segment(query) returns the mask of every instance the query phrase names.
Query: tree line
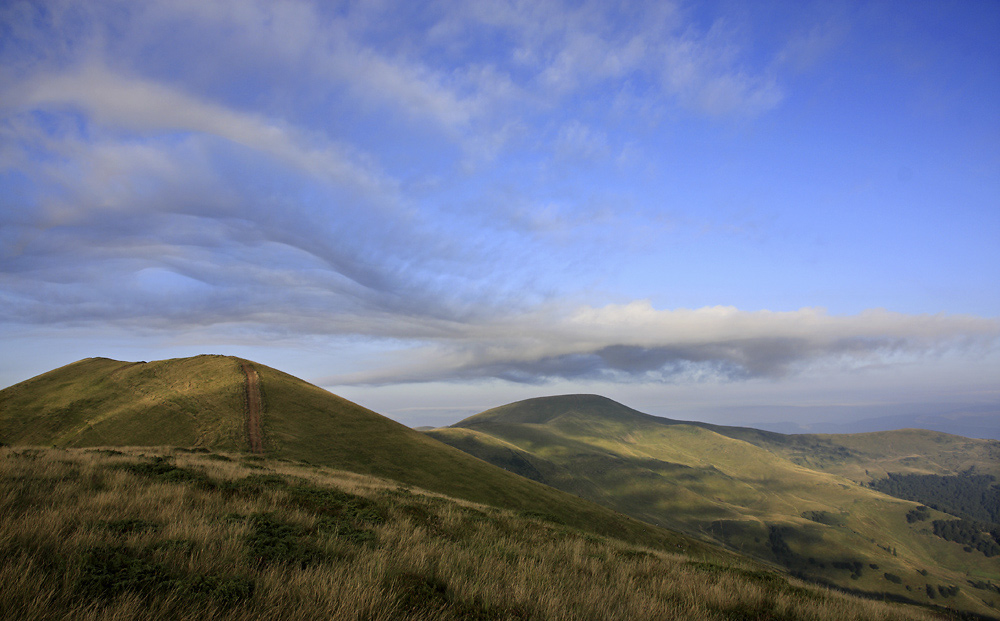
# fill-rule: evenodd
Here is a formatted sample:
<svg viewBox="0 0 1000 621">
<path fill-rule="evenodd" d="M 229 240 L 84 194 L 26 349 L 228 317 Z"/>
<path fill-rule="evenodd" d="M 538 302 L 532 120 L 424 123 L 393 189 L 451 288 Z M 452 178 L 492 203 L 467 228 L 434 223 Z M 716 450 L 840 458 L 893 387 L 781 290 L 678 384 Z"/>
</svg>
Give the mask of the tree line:
<svg viewBox="0 0 1000 621">
<path fill-rule="evenodd" d="M 996 477 L 988 474 L 975 474 L 970 470 L 951 476 L 890 473 L 886 478 L 873 481 L 870 485 L 873 489 L 892 496 L 921 503 L 934 509 L 955 515 L 962 518 L 1000 526 L 1000 485 L 996 485 Z"/>
</svg>

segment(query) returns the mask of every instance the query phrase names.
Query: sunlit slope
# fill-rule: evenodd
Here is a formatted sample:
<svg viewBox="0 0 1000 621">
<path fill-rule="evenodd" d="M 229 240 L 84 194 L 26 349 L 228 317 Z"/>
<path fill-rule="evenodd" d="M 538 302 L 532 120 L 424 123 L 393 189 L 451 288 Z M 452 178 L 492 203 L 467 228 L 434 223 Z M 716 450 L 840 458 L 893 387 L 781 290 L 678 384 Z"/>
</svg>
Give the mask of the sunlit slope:
<svg viewBox="0 0 1000 621">
<path fill-rule="evenodd" d="M 798 574 L 852 588 L 928 601 L 926 584 L 966 585 L 947 605 L 984 612 L 989 593 L 970 588 L 967 579 L 1000 581 L 1000 562 L 963 551 L 962 546 L 930 535 L 928 521 L 909 523 L 905 515 L 917 505 L 886 496 L 836 474 L 808 468 L 751 442 L 729 437 L 702 426 L 648 416 L 604 398 L 585 394 L 523 401 L 484 412 L 447 429 L 428 433 L 499 465 L 495 442 L 502 442 L 524 452 L 518 457 L 543 475 L 540 480 L 600 502 L 648 522 L 713 538 L 738 550 L 781 565 Z M 949 517 L 932 511 L 932 520 Z M 831 452 L 851 449 L 831 445 Z"/>
<path fill-rule="evenodd" d="M 302 461 L 385 478 L 467 500 L 542 514 L 565 524 L 646 544 L 678 546 L 693 552 L 710 550 L 705 544 L 665 530 L 655 528 L 591 502 L 507 472 L 293 376 L 259 364 L 223 356 L 202 356 L 145 363 L 132 363 L 101 359 L 89 359 L 74 363 L 0 391 L 0 443 L 17 446 L 34 445 L 66 447 L 111 446 L 177 446 L 248 452 L 246 380 L 240 365 L 251 363 L 259 376 L 264 456 Z"/>
<path fill-rule="evenodd" d="M 98 358 L 85 359 L 41 375 L 0 391 L 0 442 L 16 445 L 53 445 L 61 447 L 77 447 L 107 445 L 159 445 L 198 446 L 230 450 L 245 446 L 244 423 L 244 378 L 237 359 L 221 356 L 199 356 L 192 358 L 134 363 Z"/>
<path fill-rule="evenodd" d="M 491 419 L 501 419 L 507 422 L 544 423 L 566 415 L 568 410 L 577 415 L 599 414 L 602 419 L 655 422 L 659 425 L 687 425 L 709 430 L 732 439 L 741 440 L 765 449 L 807 468 L 839 474 L 860 482 L 885 477 L 887 472 L 948 475 L 954 475 L 972 469 L 976 472 L 1000 477 L 1000 440 L 976 439 L 930 430 L 912 429 L 852 434 L 784 434 L 745 427 L 717 425 L 703 422 L 676 420 L 648 415 L 606 398 L 595 395 L 564 395 L 556 402 L 549 402 L 545 399 L 524 401 L 495 408 L 464 421 L 479 425 Z"/>
</svg>

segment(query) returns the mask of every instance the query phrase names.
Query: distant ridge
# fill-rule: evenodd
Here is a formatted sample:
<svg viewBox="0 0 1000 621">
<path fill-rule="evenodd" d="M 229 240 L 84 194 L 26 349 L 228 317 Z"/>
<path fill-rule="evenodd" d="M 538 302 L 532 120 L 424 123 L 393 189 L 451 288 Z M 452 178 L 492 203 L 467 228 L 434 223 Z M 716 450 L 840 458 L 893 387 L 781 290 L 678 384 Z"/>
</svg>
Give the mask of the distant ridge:
<svg viewBox="0 0 1000 621">
<path fill-rule="evenodd" d="M 960 412 L 933 415 L 925 414 L 884 416 L 854 420 L 845 423 L 831 422 L 814 423 L 806 425 L 790 422 L 766 423 L 754 424 L 755 427 L 785 434 L 839 434 L 881 432 L 917 428 L 971 438 L 1000 440 L 1000 406 L 982 406 L 980 411 Z"/>
<path fill-rule="evenodd" d="M 658 418 L 643 413 L 603 396 L 592 394 L 571 394 L 566 395 L 532 398 L 493 408 L 465 419 L 451 426 L 472 428 L 479 425 L 495 423 L 514 424 L 543 424 L 550 423 L 557 418 L 574 417 L 596 417 L 607 420 L 628 421 L 650 421 Z"/>
</svg>

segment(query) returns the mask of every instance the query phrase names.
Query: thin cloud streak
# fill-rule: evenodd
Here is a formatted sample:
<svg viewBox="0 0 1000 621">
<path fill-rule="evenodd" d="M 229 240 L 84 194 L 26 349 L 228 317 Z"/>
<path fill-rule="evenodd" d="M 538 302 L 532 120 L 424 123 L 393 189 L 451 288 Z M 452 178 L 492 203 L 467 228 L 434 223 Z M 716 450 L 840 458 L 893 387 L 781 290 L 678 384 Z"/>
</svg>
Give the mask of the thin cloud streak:
<svg viewBox="0 0 1000 621">
<path fill-rule="evenodd" d="M 246 147 L 257 150 L 284 161 L 308 175 L 358 187 L 365 194 L 390 191 L 390 185 L 378 172 L 369 170 L 353 161 L 334 145 L 312 146 L 294 135 L 292 130 L 253 114 L 241 113 L 225 107 L 200 101 L 159 83 L 133 77 L 126 78 L 116 75 L 103 66 L 91 64 L 73 73 L 40 76 L 10 88 L 16 95 L 8 99 L 8 105 L 30 109 L 65 106 L 80 108 L 96 123 L 116 129 L 144 133 L 163 131 L 195 132 L 220 137 Z"/>
</svg>

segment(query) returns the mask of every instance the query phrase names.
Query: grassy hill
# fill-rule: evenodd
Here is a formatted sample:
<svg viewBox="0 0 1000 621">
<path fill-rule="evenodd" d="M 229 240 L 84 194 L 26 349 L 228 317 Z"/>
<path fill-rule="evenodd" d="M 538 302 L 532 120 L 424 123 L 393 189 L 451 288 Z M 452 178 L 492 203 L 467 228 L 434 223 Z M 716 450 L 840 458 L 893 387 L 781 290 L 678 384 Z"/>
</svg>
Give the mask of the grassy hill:
<svg viewBox="0 0 1000 621">
<path fill-rule="evenodd" d="M 4 618 L 28 620 L 61 618 L 86 621 L 135 619 L 416 620 L 663 620 L 721 621 L 741 619 L 840 621 L 887 621 L 947 619 L 949 615 L 904 604 L 862 599 L 800 582 L 750 560 L 732 556 L 696 560 L 669 547 L 647 547 L 574 529 L 529 513 L 507 510 L 433 494 L 390 480 L 242 453 L 148 447 L 117 449 L 70 449 L 3 447 L 0 452 L 0 603 Z"/>
<path fill-rule="evenodd" d="M 244 379 L 237 359 L 220 356 L 199 356 L 194 358 L 143 363 L 131 363 L 99 358 L 81 360 L 0 391 L 0 441 L 6 444 L 47 445 L 62 447 L 133 444 L 150 445 L 202 446 L 235 451 L 246 444 L 244 428 Z"/>
<path fill-rule="evenodd" d="M 316 464 L 389 479 L 466 500 L 545 515 L 560 522 L 645 545 L 667 545 L 696 554 L 718 554 L 706 543 L 626 517 L 605 507 L 505 471 L 302 380 L 263 365 L 225 356 L 199 356 L 145 363 L 131 363 L 98 358 L 79 361 L 0 391 L 0 443 L 15 446 L 45 446 L 62 448 L 140 446 L 175 446 L 213 450 L 250 452 L 247 424 L 246 376 L 241 365 L 251 364 L 259 376 L 264 456 Z"/>
<path fill-rule="evenodd" d="M 890 497 L 835 472 L 838 467 L 850 469 L 866 462 L 862 445 L 839 445 L 836 438 L 789 436 L 741 428 L 728 428 L 656 418 L 592 394 L 527 400 L 492 409 L 429 435 L 503 467 L 508 467 L 558 488 L 568 490 L 648 522 L 713 539 L 743 553 L 783 566 L 798 575 L 850 589 L 894 595 L 988 614 L 1000 600 L 988 585 L 1000 583 L 1000 561 L 933 535 L 931 523 L 952 517 L 931 509 L 922 520 L 906 519 L 918 504 Z M 905 447 L 902 439 L 894 450 L 917 456 L 926 446 Z M 942 461 L 937 453 L 920 459 Z M 961 585 L 957 594 L 951 595 L 950 587 Z M 943 446 L 955 447 L 946 437 Z"/>
</svg>

